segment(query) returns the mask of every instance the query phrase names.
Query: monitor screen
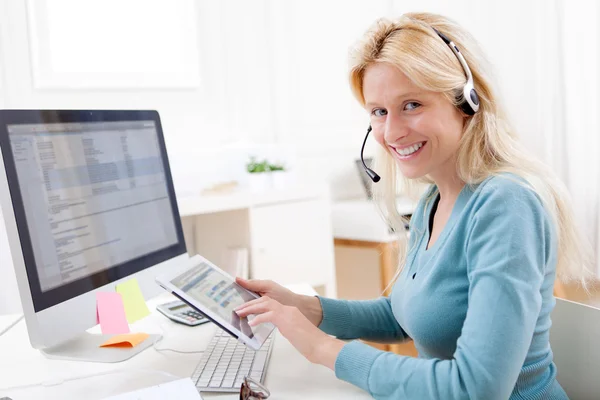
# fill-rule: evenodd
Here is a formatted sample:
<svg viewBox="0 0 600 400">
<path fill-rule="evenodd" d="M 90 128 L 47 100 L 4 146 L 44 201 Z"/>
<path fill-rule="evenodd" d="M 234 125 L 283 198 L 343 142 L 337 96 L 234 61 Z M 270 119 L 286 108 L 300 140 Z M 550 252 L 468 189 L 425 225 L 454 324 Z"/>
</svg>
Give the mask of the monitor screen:
<svg viewBox="0 0 600 400">
<path fill-rule="evenodd" d="M 37 311 L 126 276 L 185 251 L 179 218 L 158 115 L 151 112 L 147 116 L 133 112 L 127 120 L 127 113 L 106 113 L 103 118 L 74 120 L 70 118 L 32 123 L 10 121 L 5 125 L 15 174 L 11 177 L 11 168 L 6 169 L 23 250 L 28 248 L 30 261 L 25 257 L 34 304 Z M 17 197 L 21 204 L 14 204 Z"/>
</svg>

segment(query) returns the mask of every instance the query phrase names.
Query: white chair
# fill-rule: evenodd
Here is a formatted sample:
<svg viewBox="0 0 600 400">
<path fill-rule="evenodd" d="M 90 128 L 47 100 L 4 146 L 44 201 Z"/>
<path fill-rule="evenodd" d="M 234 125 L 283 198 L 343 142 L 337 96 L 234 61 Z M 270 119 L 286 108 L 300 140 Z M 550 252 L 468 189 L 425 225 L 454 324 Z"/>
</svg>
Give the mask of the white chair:
<svg viewBox="0 0 600 400">
<path fill-rule="evenodd" d="M 557 379 L 572 400 L 600 399 L 600 309 L 566 300 L 557 298 L 557 302 L 551 316 L 552 320 L 552 326 L 550 332 L 550 341 L 554 356 L 554 361 L 557 367 Z"/>
</svg>

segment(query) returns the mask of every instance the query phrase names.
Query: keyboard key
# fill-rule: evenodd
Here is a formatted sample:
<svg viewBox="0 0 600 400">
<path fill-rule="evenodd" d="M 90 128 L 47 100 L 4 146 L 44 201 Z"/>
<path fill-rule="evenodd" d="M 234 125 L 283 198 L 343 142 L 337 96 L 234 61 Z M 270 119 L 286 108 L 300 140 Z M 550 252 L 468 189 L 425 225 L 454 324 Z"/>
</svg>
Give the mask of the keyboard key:
<svg viewBox="0 0 600 400">
<path fill-rule="evenodd" d="M 262 376 L 262 371 L 253 371 L 250 373 L 250 377 L 254 378 L 256 380 L 260 381 Z"/>
<path fill-rule="evenodd" d="M 229 388 L 233 387 L 234 379 L 229 379 L 231 380 L 223 380 L 221 387 L 225 388 Z"/>
<path fill-rule="evenodd" d="M 253 365 L 264 365 L 265 362 L 267 358 L 267 352 L 263 352 L 261 351 L 255 356 Z"/>
</svg>

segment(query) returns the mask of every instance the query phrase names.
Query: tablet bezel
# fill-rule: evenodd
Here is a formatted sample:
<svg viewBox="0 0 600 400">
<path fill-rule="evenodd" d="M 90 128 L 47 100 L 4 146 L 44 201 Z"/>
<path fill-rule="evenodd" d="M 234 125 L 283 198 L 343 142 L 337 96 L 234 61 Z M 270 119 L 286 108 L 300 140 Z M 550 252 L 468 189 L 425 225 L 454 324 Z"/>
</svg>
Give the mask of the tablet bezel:
<svg viewBox="0 0 600 400">
<path fill-rule="evenodd" d="M 167 273 L 156 277 L 156 282 L 164 289 L 170 292 L 175 296 L 203 314 L 211 321 L 228 333 L 242 342 L 254 350 L 259 350 L 275 327 L 275 326 L 269 323 L 264 323 L 251 328 L 255 337 L 251 338 L 235 328 L 231 323 L 212 311 L 204 305 L 188 295 L 178 287 L 170 282 L 190 269 L 198 266 L 199 264 L 204 263 L 231 280 L 232 283 L 252 296 L 260 299 L 260 295 L 246 289 L 235 282 L 235 278 L 215 265 L 205 258 L 199 255 L 195 255 L 185 262 L 183 266 Z"/>
</svg>

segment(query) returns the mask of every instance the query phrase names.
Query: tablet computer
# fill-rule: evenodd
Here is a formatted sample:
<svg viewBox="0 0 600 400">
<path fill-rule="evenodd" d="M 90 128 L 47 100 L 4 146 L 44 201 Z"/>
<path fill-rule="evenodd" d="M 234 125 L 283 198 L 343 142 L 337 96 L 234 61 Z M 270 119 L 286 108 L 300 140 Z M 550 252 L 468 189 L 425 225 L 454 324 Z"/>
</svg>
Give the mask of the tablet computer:
<svg viewBox="0 0 600 400">
<path fill-rule="evenodd" d="M 251 328 L 248 323 L 256 316 L 252 315 L 241 319 L 234 311 L 235 307 L 261 296 L 248 290 L 237 284 L 232 276 L 217 267 L 206 259 L 199 255 L 195 255 L 180 267 L 168 273 L 156 277 L 156 282 L 163 288 L 202 313 L 215 324 L 254 350 L 260 349 L 270 333 L 274 330 L 275 326 L 270 323 L 264 323 Z"/>
</svg>

